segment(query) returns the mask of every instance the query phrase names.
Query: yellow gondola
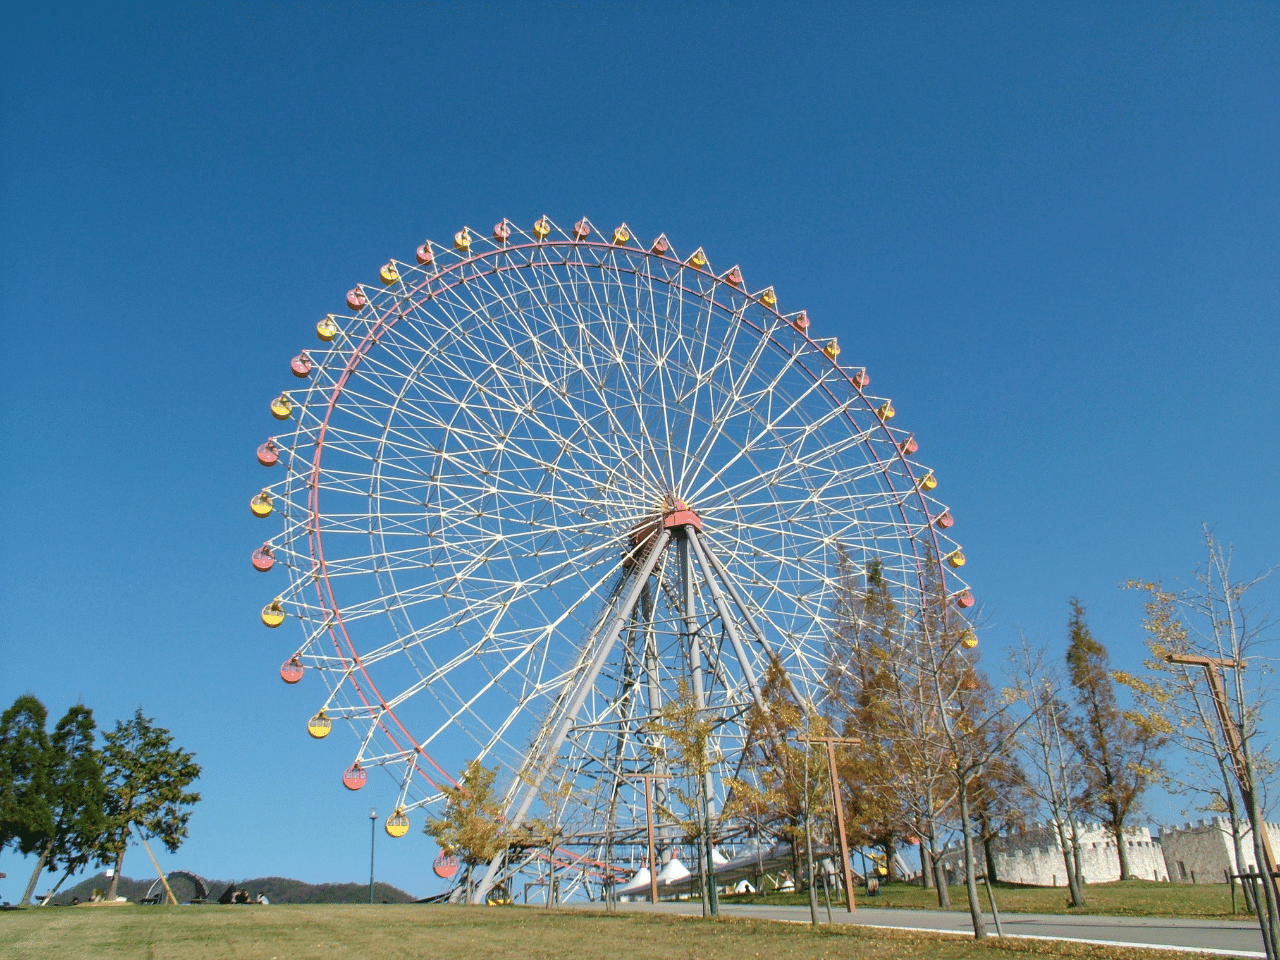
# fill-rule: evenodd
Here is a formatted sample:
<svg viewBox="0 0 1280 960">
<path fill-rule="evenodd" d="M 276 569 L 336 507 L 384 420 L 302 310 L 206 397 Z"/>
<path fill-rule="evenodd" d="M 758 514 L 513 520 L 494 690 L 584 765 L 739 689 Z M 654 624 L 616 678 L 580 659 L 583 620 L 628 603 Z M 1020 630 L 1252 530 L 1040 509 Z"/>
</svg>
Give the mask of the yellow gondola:
<svg viewBox="0 0 1280 960">
<path fill-rule="evenodd" d="M 461 252 L 468 252 L 472 243 L 472 238 L 469 231 L 465 226 L 462 230 L 455 234 L 454 241 L 455 248 Z"/>
<path fill-rule="evenodd" d="M 934 474 L 930 471 L 920 480 L 920 487 L 926 491 L 931 491 L 937 487 L 938 482 Z"/>
<path fill-rule="evenodd" d="M 946 561 L 953 569 L 957 569 L 965 565 L 966 559 L 960 548 L 958 548 L 946 556 Z"/>
<path fill-rule="evenodd" d="M 261 614 L 262 621 L 267 627 L 275 628 L 281 625 L 285 621 L 286 614 L 281 602 L 281 598 L 277 598 L 262 609 Z"/>
<path fill-rule="evenodd" d="M 614 230 L 612 240 L 613 244 L 621 246 L 626 245 L 631 238 L 631 234 L 629 229 L 624 222 Z"/>
<path fill-rule="evenodd" d="M 696 268 L 701 269 L 707 265 L 708 260 L 703 250 L 700 246 L 691 254 L 686 263 Z"/>
<path fill-rule="evenodd" d="M 962 634 L 960 644 L 967 649 L 972 649 L 978 646 L 978 639 L 972 628 L 967 628 Z"/>
<path fill-rule="evenodd" d="M 339 329 L 332 317 L 325 317 L 316 324 L 316 332 L 319 339 L 324 342 L 332 342 L 335 338 Z"/>
<path fill-rule="evenodd" d="M 833 338 L 823 347 L 822 352 L 830 359 L 834 361 L 838 356 L 840 352 L 840 348 L 837 339 Z"/>
<path fill-rule="evenodd" d="M 400 276 L 396 267 L 393 262 L 389 262 L 380 268 L 379 275 L 380 279 L 383 284 L 388 286 L 393 284 L 399 280 Z"/>
<path fill-rule="evenodd" d="M 394 813 L 387 817 L 385 824 L 386 833 L 393 838 L 399 838 L 404 836 L 408 832 L 410 825 L 410 820 L 401 809 L 397 808 Z"/>
<path fill-rule="evenodd" d="M 270 409 L 273 417 L 279 420 L 285 420 L 290 419 L 293 407 L 293 404 L 287 392 L 283 392 L 279 397 L 272 401 Z"/>
<path fill-rule="evenodd" d="M 310 736 L 316 739 L 322 739 L 330 734 L 332 727 L 332 722 L 325 714 L 323 709 L 308 721 L 307 729 Z"/>
<path fill-rule="evenodd" d="M 250 504 L 253 515 L 260 518 L 264 518 L 271 514 L 274 506 L 273 501 L 268 491 L 264 488 L 260 493 L 251 498 Z"/>
<path fill-rule="evenodd" d="M 777 302 L 776 292 L 772 286 L 769 286 L 761 293 L 760 298 L 761 302 L 767 307 L 772 308 L 776 306 Z"/>
<path fill-rule="evenodd" d="M 539 240 L 545 240 L 551 231 L 551 223 L 545 215 L 536 221 L 533 227 L 534 236 Z"/>
</svg>

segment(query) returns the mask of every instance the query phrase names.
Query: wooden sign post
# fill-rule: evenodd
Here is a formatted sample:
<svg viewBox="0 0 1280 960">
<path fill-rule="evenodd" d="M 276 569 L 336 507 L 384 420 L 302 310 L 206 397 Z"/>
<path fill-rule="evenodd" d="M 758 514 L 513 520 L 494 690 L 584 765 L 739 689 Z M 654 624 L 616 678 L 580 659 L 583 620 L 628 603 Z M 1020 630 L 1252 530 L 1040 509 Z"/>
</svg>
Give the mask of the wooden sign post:
<svg viewBox="0 0 1280 960">
<path fill-rule="evenodd" d="M 643 779 L 645 784 L 646 819 L 650 881 L 650 889 L 651 903 L 658 904 L 656 849 L 655 847 L 652 788 L 652 781 L 657 780 L 665 780 L 670 779 L 669 775 L 651 772 L 647 773 L 628 774 L 628 778 Z"/>
</svg>

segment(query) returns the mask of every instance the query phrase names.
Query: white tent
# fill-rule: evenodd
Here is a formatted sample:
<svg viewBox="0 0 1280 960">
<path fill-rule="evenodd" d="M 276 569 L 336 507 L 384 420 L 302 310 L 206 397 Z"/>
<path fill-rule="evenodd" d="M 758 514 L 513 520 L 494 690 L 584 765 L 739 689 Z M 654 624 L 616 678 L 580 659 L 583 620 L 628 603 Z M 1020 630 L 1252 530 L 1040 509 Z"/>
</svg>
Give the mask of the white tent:
<svg viewBox="0 0 1280 960">
<path fill-rule="evenodd" d="M 642 866 L 630 880 L 615 891 L 619 895 L 631 895 L 649 892 L 651 874 L 648 866 Z"/>
<path fill-rule="evenodd" d="M 683 865 L 678 856 L 673 852 L 670 858 L 658 875 L 658 883 L 662 886 L 678 884 L 690 876 L 690 871 Z"/>
</svg>

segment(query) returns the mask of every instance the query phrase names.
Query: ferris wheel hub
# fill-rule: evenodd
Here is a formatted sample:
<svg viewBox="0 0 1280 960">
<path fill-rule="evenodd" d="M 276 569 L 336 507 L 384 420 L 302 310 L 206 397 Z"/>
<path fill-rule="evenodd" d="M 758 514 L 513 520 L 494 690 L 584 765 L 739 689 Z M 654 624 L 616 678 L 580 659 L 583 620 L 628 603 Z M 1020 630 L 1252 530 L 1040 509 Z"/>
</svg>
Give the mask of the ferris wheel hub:
<svg viewBox="0 0 1280 960">
<path fill-rule="evenodd" d="M 663 526 L 669 529 L 673 529 L 679 532 L 687 525 L 692 526 L 699 531 L 703 530 L 700 516 L 687 506 L 684 501 L 676 498 L 670 498 L 669 503 L 669 508 L 663 512 Z"/>
<path fill-rule="evenodd" d="M 666 529 L 671 531 L 673 537 L 683 536 L 685 526 L 691 526 L 702 532 L 702 522 L 700 516 L 681 499 L 669 495 L 664 497 L 660 505 L 660 512 L 649 516 L 631 528 L 628 539 L 629 546 L 633 549 L 646 548 L 662 530 Z"/>
</svg>

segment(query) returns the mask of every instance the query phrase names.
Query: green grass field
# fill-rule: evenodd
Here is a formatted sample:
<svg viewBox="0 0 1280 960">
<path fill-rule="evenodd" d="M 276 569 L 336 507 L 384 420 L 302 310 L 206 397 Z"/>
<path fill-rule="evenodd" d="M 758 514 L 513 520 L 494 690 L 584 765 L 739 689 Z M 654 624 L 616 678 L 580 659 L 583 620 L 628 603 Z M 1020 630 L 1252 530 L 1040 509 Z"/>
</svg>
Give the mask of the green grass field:
<svg viewBox="0 0 1280 960">
<path fill-rule="evenodd" d="M 1039 958 L 1087 958 L 1091 960 L 1169 960 L 1170 954 L 1156 951 L 1025 940 L 988 940 L 981 944 L 959 937 L 915 933 L 735 920 L 708 922 L 698 919 L 637 914 L 604 914 L 536 909 L 394 905 L 295 905 L 262 907 L 143 907 L 132 906 L 29 909 L 0 913 L 0 958 L 7 960 L 226 960 L 384 960 L 524 958 L 546 960 L 766 960 L 947 960 Z"/>
<path fill-rule="evenodd" d="M 1174 884 L 1137 880 L 1086 886 L 1086 905 L 1081 908 L 1068 908 L 1068 891 L 1064 888 L 1042 888 L 998 883 L 994 885 L 997 906 L 1002 912 L 1025 913 L 1206 918 L 1230 918 L 1232 914 L 1231 893 L 1226 884 L 1206 885 Z M 856 903 L 870 907 L 938 909 L 937 892 L 908 884 L 884 884 L 880 896 L 867 898 L 860 889 L 855 891 Z M 794 904 L 808 904 L 807 894 L 773 894 L 761 897 L 752 895 L 725 897 L 723 902 Z M 949 890 L 953 910 L 967 911 L 967 895 L 964 886 L 951 886 Z M 1246 914 L 1242 895 L 1237 891 L 1237 919 L 1253 919 Z M 984 912 L 989 910 L 985 888 L 980 885 L 980 899 Z M 819 904 L 824 903 L 819 890 Z"/>
</svg>

